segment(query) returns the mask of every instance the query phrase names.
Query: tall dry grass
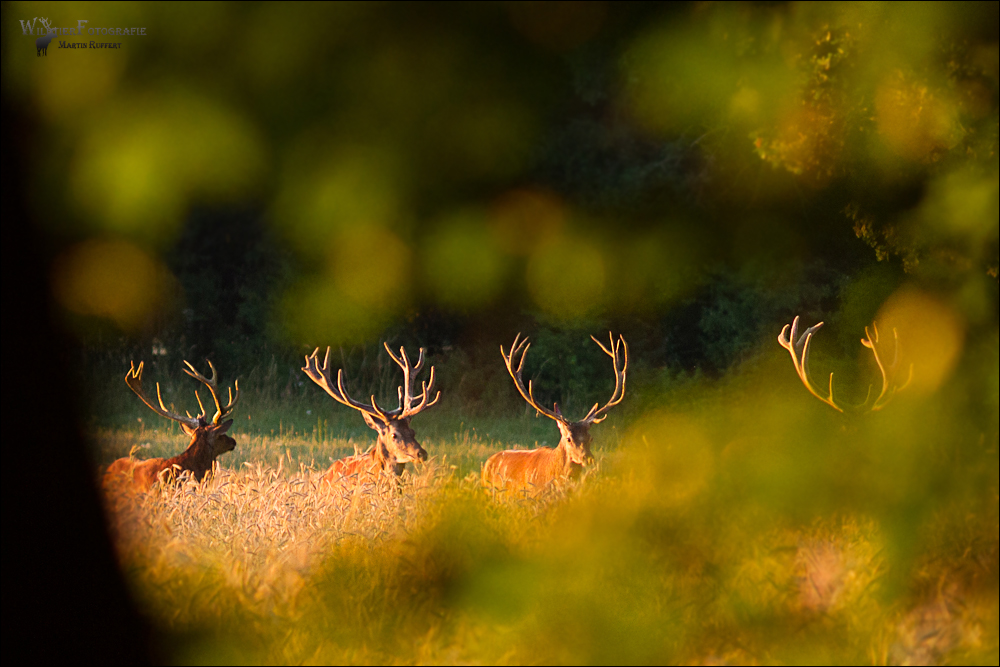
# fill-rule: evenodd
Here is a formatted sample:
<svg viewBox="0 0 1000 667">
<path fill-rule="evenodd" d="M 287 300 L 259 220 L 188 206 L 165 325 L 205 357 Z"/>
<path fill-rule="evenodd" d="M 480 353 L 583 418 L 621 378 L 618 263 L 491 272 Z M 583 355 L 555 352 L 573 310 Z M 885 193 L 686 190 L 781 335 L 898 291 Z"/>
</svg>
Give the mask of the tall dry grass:
<svg viewBox="0 0 1000 667">
<path fill-rule="evenodd" d="M 924 549 L 913 561 L 904 592 L 887 590 L 887 571 L 903 564 L 894 554 L 883 522 L 852 512 L 804 522 L 782 520 L 760 509 L 721 516 L 714 501 L 675 502 L 645 484 L 622 456 L 606 456 L 583 483 L 566 485 L 536 499 L 486 493 L 475 478 L 435 459 L 393 483 L 332 486 L 321 482 L 322 469 L 286 465 L 287 453 L 275 466 L 245 462 L 237 468 L 222 467 L 202 484 L 187 481 L 142 495 L 109 495 L 109 510 L 122 564 L 142 606 L 161 629 L 169 658 L 178 662 L 382 663 L 469 662 L 505 663 L 824 662 L 923 664 L 957 660 L 988 661 L 997 651 L 996 536 L 987 537 L 997 515 L 964 520 L 968 543 Z M 925 529 L 943 538 L 966 508 L 953 507 Z"/>
</svg>

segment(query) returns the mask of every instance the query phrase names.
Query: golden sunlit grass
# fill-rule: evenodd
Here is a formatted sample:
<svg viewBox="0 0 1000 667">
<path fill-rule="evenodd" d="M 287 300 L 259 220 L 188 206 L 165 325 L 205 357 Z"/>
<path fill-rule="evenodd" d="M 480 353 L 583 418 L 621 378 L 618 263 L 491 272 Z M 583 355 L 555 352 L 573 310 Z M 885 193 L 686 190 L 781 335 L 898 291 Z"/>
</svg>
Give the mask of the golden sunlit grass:
<svg viewBox="0 0 1000 667">
<path fill-rule="evenodd" d="M 423 442 L 433 458 L 395 483 L 331 486 L 320 481 L 329 461 L 365 445 L 347 440 L 324 441 L 293 434 L 239 436 L 238 447 L 202 485 L 188 481 L 143 495 L 107 496 L 120 559 L 139 601 L 166 637 L 168 658 L 176 662 L 385 663 L 801 662 L 922 664 L 956 659 L 989 662 L 997 653 L 997 509 L 962 501 L 937 510 L 921 529 L 914 558 L 902 557 L 890 518 L 813 501 L 815 518 L 794 521 L 775 508 L 783 502 L 746 486 L 735 496 L 723 483 L 746 465 L 746 458 L 727 452 L 699 473 L 698 484 L 674 488 L 692 474 L 684 466 L 683 443 L 711 450 L 716 434 L 690 413 L 685 419 L 651 414 L 632 428 L 621 449 L 598 452 L 598 465 L 585 479 L 534 498 L 485 492 L 479 485 L 477 462 L 503 446 L 465 433 L 449 440 Z M 181 447 L 168 433 L 104 431 L 96 438 L 107 459 L 138 443 L 144 457 Z M 665 423 L 679 437 L 652 443 L 665 451 L 642 456 L 635 441 L 637 430 L 655 431 Z M 679 465 L 678 477 L 666 476 L 663 489 L 653 477 Z M 782 434 L 775 432 L 773 450 L 781 450 Z"/>
</svg>

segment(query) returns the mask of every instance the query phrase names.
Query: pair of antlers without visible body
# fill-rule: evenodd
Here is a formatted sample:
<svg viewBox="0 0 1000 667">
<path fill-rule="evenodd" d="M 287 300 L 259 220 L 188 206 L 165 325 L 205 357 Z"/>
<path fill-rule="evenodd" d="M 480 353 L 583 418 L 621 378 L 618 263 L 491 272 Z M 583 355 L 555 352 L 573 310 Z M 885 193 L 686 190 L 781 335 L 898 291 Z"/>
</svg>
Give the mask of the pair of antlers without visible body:
<svg viewBox="0 0 1000 667">
<path fill-rule="evenodd" d="M 891 363 L 885 364 L 883 344 L 880 340 L 877 328 L 873 323 L 871 332 L 865 327 L 866 338 L 861 339 L 861 343 L 871 350 L 882 377 L 882 388 L 879 394 L 872 399 L 874 387 L 870 387 L 864 404 L 854 406 L 837 403 L 834 398 L 833 385 L 833 372 L 830 373 L 828 387 L 825 397 L 811 382 L 808 368 L 810 344 L 814 335 L 825 323 L 820 322 L 799 334 L 799 319 L 797 315 L 791 325 L 785 325 L 778 337 L 779 344 L 790 352 L 797 375 L 809 392 L 818 399 L 840 412 L 851 411 L 878 411 L 887 405 L 896 394 L 908 386 L 913 377 L 913 365 L 910 363 L 907 380 L 899 385 L 900 365 L 899 343 L 897 331 L 893 329 L 894 346 Z"/>
</svg>

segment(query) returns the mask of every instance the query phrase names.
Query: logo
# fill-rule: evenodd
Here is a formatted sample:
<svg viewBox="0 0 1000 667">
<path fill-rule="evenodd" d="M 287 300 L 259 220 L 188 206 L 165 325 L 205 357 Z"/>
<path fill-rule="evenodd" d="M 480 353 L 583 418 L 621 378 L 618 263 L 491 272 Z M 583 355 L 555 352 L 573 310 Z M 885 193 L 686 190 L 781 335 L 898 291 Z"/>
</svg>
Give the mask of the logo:
<svg viewBox="0 0 1000 667">
<path fill-rule="evenodd" d="M 47 55 L 47 48 L 49 43 L 57 36 L 55 30 L 50 24 L 48 18 L 42 18 L 36 17 L 29 22 L 21 20 L 22 31 L 26 34 L 33 34 L 35 27 L 40 19 L 42 26 L 39 30 L 44 30 L 45 34 L 35 41 L 38 56 Z"/>
<path fill-rule="evenodd" d="M 20 20 L 23 35 L 38 35 L 35 44 L 37 56 L 47 56 L 47 50 L 50 43 L 59 36 L 143 36 L 147 35 L 146 28 L 130 27 L 125 28 L 117 27 L 110 28 L 104 27 L 86 27 L 90 20 L 78 19 L 76 27 L 53 27 L 49 19 L 44 17 L 35 17 L 29 20 Z M 122 48 L 122 42 L 75 41 L 61 40 L 57 43 L 59 49 L 65 48 L 118 49 Z"/>
</svg>

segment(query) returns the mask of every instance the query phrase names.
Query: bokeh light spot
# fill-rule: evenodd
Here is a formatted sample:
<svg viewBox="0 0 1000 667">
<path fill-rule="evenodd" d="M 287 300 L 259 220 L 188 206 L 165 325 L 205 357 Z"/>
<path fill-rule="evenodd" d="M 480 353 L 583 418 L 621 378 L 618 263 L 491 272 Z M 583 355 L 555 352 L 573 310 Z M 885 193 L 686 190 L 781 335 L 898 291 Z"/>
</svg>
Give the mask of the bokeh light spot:
<svg viewBox="0 0 1000 667">
<path fill-rule="evenodd" d="M 504 259 L 495 247 L 496 243 L 484 224 L 483 214 L 478 211 L 469 211 L 456 215 L 444 224 L 440 230 L 428 237 L 421 255 L 427 280 L 437 299 L 446 304 L 460 307 L 477 305 L 489 301 L 501 289 L 504 276 Z"/>
<path fill-rule="evenodd" d="M 326 262 L 319 273 L 300 281 L 284 296 L 278 326 L 295 344 L 322 345 L 350 345 L 362 343 L 377 335 L 401 305 L 406 303 L 411 293 L 410 278 L 412 255 L 409 247 L 399 237 L 385 229 L 372 225 L 337 230 L 328 241 Z"/>
<path fill-rule="evenodd" d="M 168 278 L 165 267 L 133 244 L 122 241 L 90 240 L 73 246 L 57 259 L 54 265 L 52 277 L 53 292 L 57 300 L 68 310 L 77 314 L 108 317 L 125 330 L 134 330 L 160 305 Z"/>
<path fill-rule="evenodd" d="M 337 233 L 367 225 L 387 225 L 398 221 L 402 205 L 401 189 L 395 160 L 386 152 L 374 147 L 358 146 L 341 146 L 330 155 L 330 142 L 312 132 L 305 132 L 286 157 L 286 178 L 277 198 L 275 219 L 281 230 L 301 251 L 311 254 L 323 253 Z"/>
<path fill-rule="evenodd" d="M 898 333 L 903 364 L 913 363 L 912 390 L 922 394 L 929 394 L 937 390 L 950 375 L 956 364 L 964 344 L 964 325 L 958 315 L 952 307 L 936 298 L 915 288 L 907 286 L 900 289 L 883 305 L 876 318 L 880 336 L 891 340 L 893 327 Z M 891 358 L 883 361 L 891 364 Z"/>
<path fill-rule="evenodd" d="M 725 45 L 718 43 L 710 37 L 691 30 L 667 30 L 659 29 L 648 33 L 637 41 L 626 58 L 627 76 L 631 106 L 639 121 L 651 130 L 667 133 L 687 126 L 691 121 L 703 122 L 719 109 L 727 109 L 737 90 L 738 67 Z"/>
<path fill-rule="evenodd" d="M 350 298 L 373 309 L 382 310 L 390 309 L 407 298 L 410 291 L 408 277 L 410 272 L 411 252 L 407 245 L 397 236 L 386 230 L 376 227 L 360 227 L 350 230 L 346 230 L 337 235 L 334 240 L 332 269 L 337 288 Z"/>
<path fill-rule="evenodd" d="M 668 506 L 679 505 L 687 502 L 707 487 L 715 471 L 715 457 L 711 442 L 702 429 L 687 418 L 662 411 L 657 411 L 642 416 L 626 435 L 623 443 L 627 448 L 626 465 L 647 496 L 652 496 Z"/>
<path fill-rule="evenodd" d="M 125 49 L 110 55 L 89 50 L 72 52 L 72 57 L 62 59 L 58 66 L 41 68 L 35 81 L 39 105 L 45 116 L 54 121 L 74 124 L 84 121 L 86 117 L 80 113 L 80 109 L 102 104 L 113 94 L 128 63 L 130 53 Z M 61 38 L 71 42 L 84 41 L 76 36 Z"/>
<path fill-rule="evenodd" d="M 160 243 L 170 241 L 179 229 L 191 197 L 209 201 L 230 201 L 246 194 L 262 175 L 265 163 L 262 144 L 254 126 L 239 115 L 214 101 L 183 90 L 174 90 L 154 98 L 123 100 L 119 109 L 106 115 L 80 143 L 72 167 L 71 185 L 75 199 L 100 229 Z"/>
<path fill-rule="evenodd" d="M 567 214 L 565 204 L 555 195 L 547 191 L 526 189 L 519 189 L 507 193 L 497 201 L 493 208 L 490 222 L 490 226 L 496 242 L 505 252 L 520 255 L 529 255 L 540 245 L 554 240 L 565 224 Z"/>
<path fill-rule="evenodd" d="M 565 320 L 583 316 L 593 311 L 603 302 L 606 273 L 603 255 L 596 245 L 582 239 L 564 237 L 537 250 L 529 259 L 527 270 L 528 287 L 537 304 L 552 315 Z"/>
<path fill-rule="evenodd" d="M 951 148 L 961 139 L 961 128 L 954 116 L 955 105 L 942 99 L 925 82 L 908 80 L 900 71 L 885 79 L 877 91 L 875 101 L 876 116 L 879 132 L 890 146 L 898 153 L 913 160 L 930 160 L 935 151 Z"/>
<path fill-rule="evenodd" d="M 279 312 L 280 321 L 276 324 L 292 343 L 313 347 L 362 344 L 377 336 L 386 323 L 385 313 L 345 294 L 329 276 L 322 276 L 302 281 L 286 294 Z"/>
<path fill-rule="evenodd" d="M 920 206 L 920 215 L 928 226 L 935 227 L 948 235 L 966 239 L 972 247 L 979 247 L 992 235 L 995 240 L 1000 219 L 1000 181 L 995 170 L 982 173 L 977 170 L 963 170 L 948 173 L 932 182 L 927 196 Z"/>
</svg>

